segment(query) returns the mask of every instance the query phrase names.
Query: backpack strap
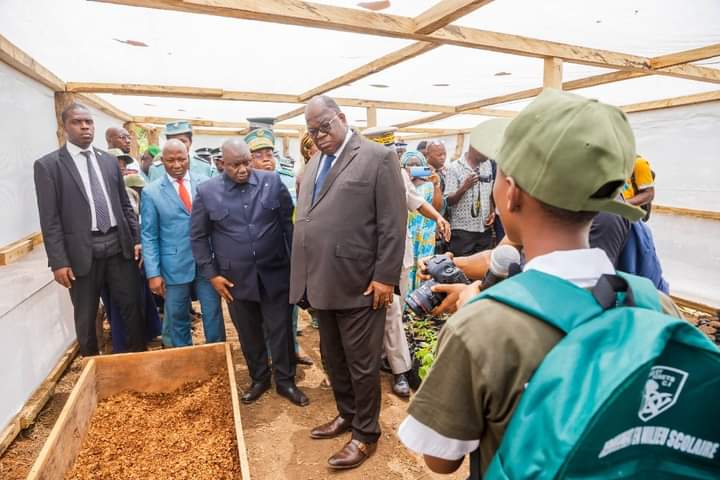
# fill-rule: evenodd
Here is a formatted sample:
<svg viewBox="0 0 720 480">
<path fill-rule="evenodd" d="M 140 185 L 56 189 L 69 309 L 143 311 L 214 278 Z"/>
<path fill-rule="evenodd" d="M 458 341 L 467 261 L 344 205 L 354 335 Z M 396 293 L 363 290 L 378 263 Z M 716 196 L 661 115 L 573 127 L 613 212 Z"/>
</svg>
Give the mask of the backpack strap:
<svg viewBox="0 0 720 480">
<path fill-rule="evenodd" d="M 633 306 L 662 312 L 660 300 L 656 289 L 649 280 L 632 275 L 621 273 L 617 275 L 604 275 L 592 290 L 584 289 L 558 277 L 535 270 L 530 270 L 509 278 L 482 292 L 472 299 L 469 303 L 488 298 L 504 304 L 540 319 L 566 333 L 599 315 L 605 310 L 618 305 Z"/>
</svg>

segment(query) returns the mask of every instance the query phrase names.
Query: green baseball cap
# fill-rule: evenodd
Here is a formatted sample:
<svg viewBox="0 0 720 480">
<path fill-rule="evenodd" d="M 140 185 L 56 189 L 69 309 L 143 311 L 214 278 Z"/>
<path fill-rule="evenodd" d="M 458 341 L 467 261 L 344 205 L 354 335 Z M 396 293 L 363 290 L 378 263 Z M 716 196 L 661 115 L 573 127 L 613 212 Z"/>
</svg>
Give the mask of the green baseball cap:
<svg viewBox="0 0 720 480">
<path fill-rule="evenodd" d="M 616 107 L 576 95 L 553 89 L 546 89 L 512 120 L 505 131 L 504 138 L 496 159 L 503 174 L 514 178 L 517 184 L 532 197 L 552 206 L 571 211 L 590 211 L 615 213 L 633 221 L 639 220 L 646 214 L 643 210 L 618 200 L 617 195 L 632 171 L 635 158 L 635 140 L 626 115 Z M 596 192 L 608 184 L 617 185 L 612 192 L 605 192 L 601 198 Z"/>
<path fill-rule="evenodd" d="M 123 177 L 126 187 L 144 188 L 146 183 L 144 179 L 138 174 L 131 174 Z"/>
<path fill-rule="evenodd" d="M 487 157 L 494 159 L 501 144 L 504 132 L 511 121 L 509 118 L 494 118 L 481 123 L 471 130 L 470 135 L 470 146 L 477 151 Z"/>
</svg>

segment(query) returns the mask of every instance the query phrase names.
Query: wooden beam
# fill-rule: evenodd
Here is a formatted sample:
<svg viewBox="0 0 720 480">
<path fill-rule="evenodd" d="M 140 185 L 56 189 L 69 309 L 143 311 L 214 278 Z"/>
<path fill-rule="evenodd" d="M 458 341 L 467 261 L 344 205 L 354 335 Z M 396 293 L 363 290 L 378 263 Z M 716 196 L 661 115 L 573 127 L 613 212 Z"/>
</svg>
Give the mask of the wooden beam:
<svg viewBox="0 0 720 480">
<path fill-rule="evenodd" d="M 627 113 L 639 112 L 669 108 L 674 107 L 691 105 L 715 101 L 720 101 L 720 90 L 708 92 L 677 97 L 668 98 L 646 102 L 636 103 L 619 107 Z"/>
<path fill-rule="evenodd" d="M 5 37 L 0 34 L 0 61 L 7 64 L 12 68 L 37 81 L 54 91 L 63 91 L 65 88 L 65 83 L 51 72 L 33 59 L 33 58 L 13 44 Z"/>
<path fill-rule="evenodd" d="M 347 73 L 303 93 L 299 95 L 299 101 L 304 102 L 317 95 L 319 95 L 351 83 L 360 79 L 381 71 L 434 49 L 439 45 L 426 42 L 417 42 L 406 47 L 400 49 L 350 71 Z"/>
<path fill-rule="evenodd" d="M 562 89 L 562 84 L 563 64 L 562 60 L 554 57 L 549 57 L 544 59 L 543 82 L 543 87 L 546 88 Z"/>
<path fill-rule="evenodd" d="M 465 136 L 463 133 L 459 133 L 456 137 L 456 145 L 454 153 L 453 159 L 458 159 L 462 155 L 462 151 L 464 146 L 464 140 Z"/>
<path fill-rule="evenodd" d="M 676 207 L 653 204 L 653 213 L 659 213 L 693 217 L 711 220 L 720 221 L 720 212 Z"/>
<path fill-rule="evenodd" d="M 373 107 L 368 107 L 366 110 L 366 126 L 369 127 L 376 127 L 377 125 L 377 109 Z"/>
<path fill-rule="evenodd" d="M 126 122 L 132 120 L 132 116 L 125 112 L 117 108 L 96 95 L 88 93 L 76 95 L 77 100 L 81 103 L 87 104 L 88 106 L 92 106 L 105 113 L 122 121 Z"/>
<path fill-rule="evenodd" d="M 26 255 L 36 247 L 43 242 L 43 237 L 39 231 L 21 239 L 1 247 L 0 248 L 0 266 L 11 264 L 17 261 Z"/>
<path fill-rule="evenodd" d="M 416 26 L 415 33 L 424 34 L 431 33 L 480 8 L 492 2 L 492 0 L 442 0 L 434 5 L 430 8 L 414 18 Z"/>
<path fill-rule="evenodd" d="M 304 105 L 284 114 L 275 117 L 276 124 L 277 123 L 288 120 L 294 118 L 299 115 L 303 115 L 304 113 L 305 107 Z"/>
<path fill-rule="evenodd" d="M 650 67 L 653 69 L 659 69 L 673 66 L 712 58 L 720 55 L 720 43 L 707 46 L 656 57 L 650 60 Z"/>
<path fill-rule="evenodd" d="M 426 42 L 453 45 L 532 57 L 558 57 L 568 62 L 622 69 L 649 69 L 648 58 L 640 56 L 542 40 L 526 37 L 451 25 L 426 35 L 415 33 L 416 23 L 413 18 L 295 0 L 202 0 L 96 0 L 108 3 L 171 10 L 326 29 L 417 40 Z"/>
<path fill-rule="evenodd" d="M 130 154 L 135 159 L 139 158 L 139 147 L 136 128 L 140 127 L 135 122 L 130 121 L 123 123 L 123 127 L 127 130 L 130 135 L 131 139 Z"/>
<path fill-rule="evenodd" d="M 218 129 L 201 127 L 193 130 L 195 135 L 227 136 L 244 136 L 249 132 L 249 128 L 241 129 Z M 274 134 L 276 138 L 291 137 L 299 137 L 299 132 L 295 130 L 287 131 L 274 129 Z"/>
<path fill-rule="evenodd" d="M 61 91 L 54 92 L 54 102 L 57 128 L 56 130 L 56 134 L 59 146 L 64 145 L 66 141 L 65 132 L 61 115 L 63 110 L 72 103 L 78 101 L 74 94 Z"/>
<path fill-rule="evenodd" d="M 404 127 L 402 128 L 398 128 L 398 135 L 402 135 L 408 133 L 416 133 L 438 135 L 453 135 L 461 133 L 465 134 L 470 132 L 470 129 L 446 129 L 442 128 L 422 127 Z"/>
<path fill-rule="evenodd" d="M 227 100 L 281 103 L 297 103 L 297 96 L 293 95 L 273 93 L 234 91 L 214 88 L 136 84 L 95 83 L 85 82 L 68 82 L 66 86 L 66 91 L 76 93 L 83 93 L 87 92 L 126 95 L 139 95 L 184 98 L 193 98 Z"/>
<path fill-rule="evenodd" d="M 454 113 L 439 113 L 434 115 L 423 117 L 413 120 L 392 125 L 398 128 L 409 127 L 413 126 L 432 122 L 440 120 L 451 117 L 455 115 Z"/>
</svg>

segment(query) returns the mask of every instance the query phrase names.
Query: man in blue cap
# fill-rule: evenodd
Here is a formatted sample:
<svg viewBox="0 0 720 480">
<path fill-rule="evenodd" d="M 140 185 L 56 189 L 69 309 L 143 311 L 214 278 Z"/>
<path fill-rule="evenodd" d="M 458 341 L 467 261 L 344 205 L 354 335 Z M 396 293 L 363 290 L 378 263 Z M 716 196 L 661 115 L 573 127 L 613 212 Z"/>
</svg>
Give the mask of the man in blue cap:
<svg viewBox="0 0 720 480">
<path fill-rule="evenodd" d="M 251 151 L 253 168 L 263 170 L 275 171 L 279 174 L 284 185 L 288 188 L 294 203 L 296 202 L 295 180 L 294 172 L 292 166 L 287 167 L 279 156 L 275 151 L 275 137 L 273 132 L 270 128 L 264 127 L 253 129 L 244 139 Z"/>
<path fill-rule="evenodd" d="M 167 139 L 178 139 L 186 146 L 190 160 L 190 164 L 189 171 L 194 174 L 206 177 L 210 177 L 215 174 L 215 170 L 209 160 L 202 157 L 191 150 L 193 134 L 191 124 L 187 121 L 174 121 L 166 124 L 165 133 Z M 162 162 L 161 158 L 156 157 L 149 170 L 149 177 L 151 181 L 162 178 L 165 172 L 165 168 Z"/>
</svg>

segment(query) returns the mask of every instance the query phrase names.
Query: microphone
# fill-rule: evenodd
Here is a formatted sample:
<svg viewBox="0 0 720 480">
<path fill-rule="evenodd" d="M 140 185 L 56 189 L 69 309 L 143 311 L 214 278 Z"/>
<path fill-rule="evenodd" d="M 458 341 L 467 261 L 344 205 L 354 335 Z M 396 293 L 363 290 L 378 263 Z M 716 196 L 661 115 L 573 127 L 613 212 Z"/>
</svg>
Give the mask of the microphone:
<svg viewBox="0 0 720 480">
<path fill-rule="evenodd" d="M 489 288 L 505 279 L 512 274 L 518 273 L 518 267 L 521 260 L 519 251 L 514 247 L 510 245 L 501 245 L 492 250 L 490 261 L 490 267 L 482 281 L 481 288 L 483 290 Z"/>
</svg>

